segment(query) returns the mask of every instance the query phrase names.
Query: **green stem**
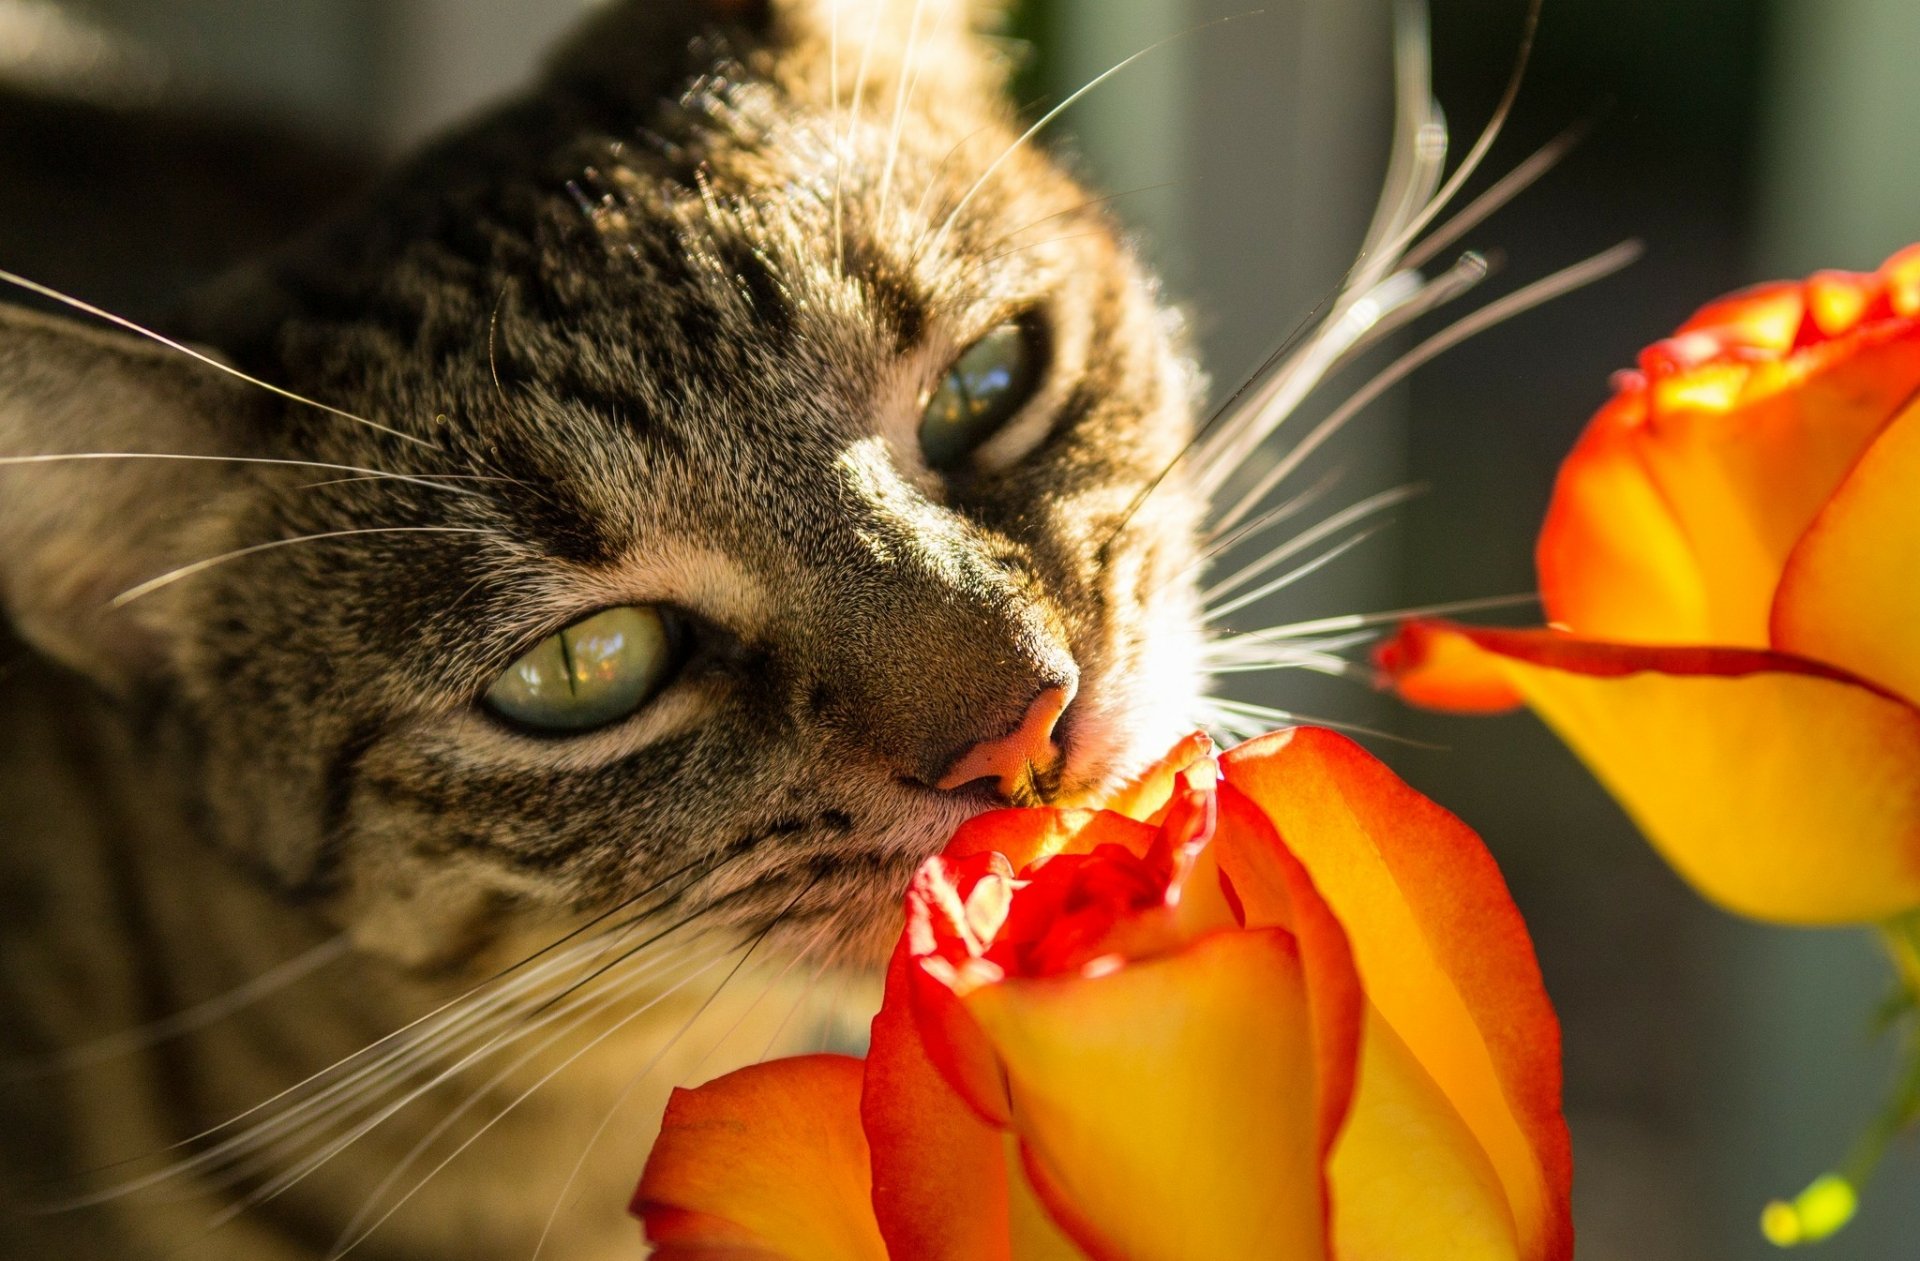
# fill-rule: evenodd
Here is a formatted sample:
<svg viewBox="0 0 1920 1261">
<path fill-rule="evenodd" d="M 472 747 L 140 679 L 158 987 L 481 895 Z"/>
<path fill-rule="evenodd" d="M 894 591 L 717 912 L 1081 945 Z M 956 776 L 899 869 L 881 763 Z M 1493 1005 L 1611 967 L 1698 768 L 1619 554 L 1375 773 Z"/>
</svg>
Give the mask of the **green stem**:
<svg viewBox="0 0 1920 1261">
<path fill-rule="evenodd" d="M 1782 1248 L 1822 1242 L 1846 1226 L 1856 1213 L 1860 1195 L 1895 1138 L 1920 1120 L 1920 912 L 1888 922 L 1881 931 L 1905 990 L 1903 1012 L 1907 1020 L 1904 1065 L 1884 1108 L 1858 1140 L 1841 1168 L 1819 1176 L 1794 1199 L 1768 1203 L 1761 1216 L 1762 1231 L 1769 1241 Z"/>
</svg>

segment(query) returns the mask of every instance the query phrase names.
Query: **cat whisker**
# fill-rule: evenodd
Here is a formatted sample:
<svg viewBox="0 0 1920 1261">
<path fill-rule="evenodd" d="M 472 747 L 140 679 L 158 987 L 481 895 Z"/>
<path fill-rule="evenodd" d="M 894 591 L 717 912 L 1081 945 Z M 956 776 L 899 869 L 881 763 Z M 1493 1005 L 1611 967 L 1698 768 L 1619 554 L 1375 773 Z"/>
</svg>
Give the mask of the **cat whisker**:
<svg viewBox="0 0 1920 1261">
<path fill-rule="evenodd" d="M 500 315 L 507 295 L 507 287 L 503 281 L 493 305 L 489 320 L 487 346 L 487 352 L 489 371 L 498 398 L 503 402 L 507 401 L 507 395 L 499 370 L 497 352 L 497 338 Z"/>
<path fill-rule="evenodd" d="M 1287 588 L 1320 570 L 1377 535 L 1383 527 L 1377 527 L 1359 533 L 1342 541 L 1315 558 L 1217 607 L 1205 610 L 1203 620 L 1212 623 L 1238 610 Z"/>
<path fill-rule="evenodd" d="M 589 1138 L 568 1175 L 537 1240 L 530 1261 L 539 1261 L 572 1189 L 610 1124 L 639 1086 L 650 1077 L 664 1057 L 688 1033 L 706 1009 L 732 979 L 732 973 L 678 1032 L 667 1040 L 653 1058 L 628 1080 Z M 729 1042 L 760 1003 L 836 929 L 830 919 L 797 951 L 736 1018 L 730 1028 L 711 1043 L 707 1051 L 685 1071 L 683 1078 L 690 1082 L 717 1049 Z M 773 1041 L 777 1040 L 799 1005 L 798 1001 L 774 1032 Z M 788 907 L 788 911 L 819 881 L 816 876 Z M 754 944 L 755 948 L 779 924 L 777 918 Z M 816 982 L 824 965 L 813 973 Z M 751 946 L 741 964 L 754 952 Z"/>
<path fill-rule="evenodd" d="M 234 1184 L 291 1159 L 312 1140 L 322 1139 L 361 1112 L 364 1116 L 340 1146 L 350 1145 L 430 1090 L 499 1049 L 511 1045 L 552 1021 L 538 1018 L 554 1005 L 544 1001 L 540 987 L 568 969 L 576 959 L 567 959 L 526 977 L 464 1010 L 453 1019 L 377 1059 L 313 1097 L 220 1146 L 222 1167 L 232 1158 L 245 1157 L 251 1164 L 230 1167 L 222 1180 Z M 374 1114 L 386 1092 L 432 1063 L 462 1057 L 434 1075 L 423 1087 Z M 572 1004 L 552 1017 L 558 1020 L 581 1006 Z"/>
<path fill-rule="evenodd" d="M 1193 181 L 1183 179 L 1165 181 L 1086 199 L 1062 210 L 1056 211 L 1004 233 L 985 248 L 996 249 L 1009 240 L 1048 222 L 1074 215 L 1097 206 L 1108 204 L 1135 195 L 1181 186 Z"/>
<path fill-rule="evenodd" d="M 1336 655 L 1349 649 L 1378 640 L 1380 630 L 1366 629 L 1342 634 L 1246 642 L 1237 637 L 1212 643 L 1202 649 L 1201 658 L 1210 674 L 1240 672 L 1269 668 L 1286 668 L 1289 663 L 1314 659 L 1333 659 L 1344 665 L 1353 664 Z"/>
<path fill-rule="evenodd" d="M 693 962 L 692 970 L 635 1008 L 574 1052 L 500 1110 L 376 1220 L 372 1217 L 383 1199 L 448 1131 L 518 1072 L 649 984 L 658 982 L 661 971 L 688 963 L 684 956 L 701 940 L 698 936 L 671 955 L 609 985 L 600 993 L 584 994 L 517 1031 L 513 1037 L 485 1050 L 509 1048 L 557 1023 L 560 1027 L 515 1058 L 434 1123 L 369 1195 L 362 1208 L 341 1232 L 331 1256 L 344 1256 L 389 1219 L 452 1160 L 561 1071 L 616 1032 L 664 1002 L 726 959 L 738 947 L 728 946 Z M 279 1195 L 344 1150 L 371 1128 L 365 1122 L 357 1129 L 282 1178 L 281 1185 L 265 1188 L 224 1211 L 228 1220 Z M 429 1085 L 437 1086 L 479 1059 L 472 1054 L 455 1067 L 436 1076 Z M 409 1103 L 424 1091 L 416 1091 L 401 1103 Z M 397 1111 L 391 1107 L 377 1121 Z"/>
<path fill-rule="evenodd" d="M 1526 76 L 1545 0 L 1530 0 L 1514 67 L 1492 114 L 1454 172 L 1418 213 L 1375 252 L 1384 259 L 1399 260 L 1461 191 L 1489 154 L 1511 114 Z M 1402 30 L 1418 30 L 1418 37 L 1425 43 L 1425 9 L 1417 0 L 1404 0 L 1400 6 Z M 1419 58 L 1425 64 L 1429 59 L 1423 48 Z"/>
<path fill-rule="evenodd" d="M 1462 613 L 1511 608 L 1538 604 L 1538 594 L 1528 593 L 1453 601 L 1373 613 L 1332 616 L 1292 623 L 1239 634 L 1216 641 L 1212 647 L 1244 643 L 1255 644 L 1388 624 L 1415 618 L 1449 616 Z"/>
<path fill-rule="evenodd" d="M 490 1009 L 568 969 L 601 944 L 601 938 L 622 933 L 680 897 L 693 884 L 732 860 L 731 855 L 689 862 L 542 947 L 397 1030 L 219 1124 L 181 1140 L 157 1152 L 96 1167 L 86 1172 L 93 1175 L 202 1143 L 284 1105 L 296 1112 L 309 1111 L 385 1069 L 391 1073 L 400 1056 L 417 1057 Z M 238 1149 L 230 1142 L 169 1166 L 160 1176 L 121 1185 L 100 1201 L 131 1192 L 210 1164 L 215 1155 Z M 279 1119 L 259 1122 L 244 1132 L 259 1138 L 270 1124 L 284 1129 L 289 1116 L 283 1109 Z M 649 908 L 640 904 L 687 875 L 690 879 Z M 44 1211 L 53 1212 L 86 1205 L 71 1201 L 45 1206 Z"/>
<path fill-rule="evenodd" d="M 347 411 L 324 404 L 252 376 L 214 357 L 85 301 L 8 271 L 0 270 L 0 281 L 117 326 L 251 386 L 285 399 L 352 422 L 418 446 L 433 450 L 433 444 L 414 436 Z"/>
<path fill-rule="evenodd" d="M 763 1063 L 771 1059 L 775 1047 L 780 1045 L 788 1029 L 800 1011 L 810 1006 L 821 981 L 835 965 L 833 956 L 829 955 L 822 958 L 810 975 L 807 983 L 787 1014 L 775 1028 L 754 1062 Z M 822 936 L 829 934 L 833 930 L 831 924 L 824 927 Z M 814 947 L 810 942 L 808 951 Z"/>
<path fill-rule="evenodd" d="M 477 492 L 441 484 L 453 480 L 504 480 L 476 475 L 450 474 L 406 474 L 351 465 L 294 459 L 151 452 L 79 452 L 0 457 L 0 468 L 92 461 L 158 461 L 220 463 L 301 468 L 355 474 L 354 480 L 373 480 L 396 481 L 473 497 Z"/>
<path fill-rule="evenodd" d="M 1255 724 L 1255 733 L 1276 726 L 1308 724 L 1370 737 L 1409 747 L 1441 752 L 1445 746 L 1417 740 L 1392 732 L 1364 725 L 1260 705 L 1214 697 L 1209 697 L 1202 706 L 1217 713 L 1222 712 L 1231 719 L 1249 719 Z"/>
<path fill-rule="evenodd" d="M 257 554 L 300 544 L 353 537 L 405 534 L 434 534 L 491 535 L 491 531 L 474 527 L 418 526 L 414 527 L 378 527 L 316 533 L 252 545 L 180 567 L 120 593 L 110 601 L 110 607 L 120 609 L 167 586 L 229 562 Z"/>
<path fill-rule="evenodd" d="M 339 1069 L 352 1065 L 376 1048 L 359 1053 L 241 1115 L 252 1115 L 291 1095 L 290 1106 L 189 1157 L 177 1160 L 150 1174 L 124 1181 L 90 1194 L 39 1206 L 41 1212 L 54 1213 L 88 1207 L 130 1195 L 194 1174 L 221 1171 L 286 1141 L 298 1141 L 348 1116 L 367 1093 L 364 1083 L 377 1084 L 382 1073 L 394 1078 L 406 1070 L 409 1061 L 423 1059 L 490 1006 L 498 1006 L 503 996 L 490 996 L 487 1003 L 475 1005 L 475 1010 L 457 1012 L 452 1020 L 412 1041 L 386 1039 L 374 1046 L 382 1052 L 344 1078 L 327 1084 L 327 1078 Z M 235 1118 L 167 1149 L 177 1150 L 236 1127 L 240 1118 Z M 324 1084 L 320 1093 L 298 1098 L 298 1092 L 308 1084 Z M 512 1014 L 481 1031 L 481 1035 L 514 1019 Z M 454 1042 L 455 1048 L 473 1039 L 465 1037 Z"/>
<path fill-rule="evenodd" d="M 914 0 L 900 80 L 897 91 L 886 159 L 883 168 L 878 204 L 878 217 L 884 225 L 909 103 L 917 86 L 920 70 L 920 32 L 926 0 Z"/>
<path fill-rule="evenodd" d="M 1280 563 L 1340 531 L 1378 513 L 1406 502 L 1424 492 L 1423 486 L 1404 486 L 1376 494 L 1335 513 L 1272 549 L 1256 560 L 1203 590 L 1200 600 L 1211 616 L 1220 616 L 1252 601 L 1245 598 L 1228 607 L 1214 608 L 1214 602 L 1253 581 Z"/>
<path fill-rule="evenodd" d="M 970 277 L 983 268 L 1023 252 L 1069 241 L 1105 235 L 1102 230 L 1093 229 L 1087 231 L 1048 238 L 1012 247 L 997 253 L 983 257 L 973 263 L 955 279 Z"/>
<path fill-rule="evenodd" d="M 1199 24 L 1160 39 L 1117 63 L 1092 79 L 1049 110 L 1023 132 L 986 166 L 948 212 L 935 232 L 914 251 L 916 257 L 939 253 L 959 218 L 1002 166 L 1075 103 L 1126 69 L 1170 44 L 1198 33 L 1257 13 L 1236 14 Z"/>
<path fill-rule="evenodd" d="M 1317 482 L 1243 525 L 1230 531 L 1211 529 L 1204 535 L 1202 553 L 1196 564 L 1203 564 L 1226 553 L 1269 528 L 1285 521 L 1326 496 L 1345 475 L 1343 467 L 1328 470 Z"/>
<path fill-rule="evenodd" d="M 485 1039 L 485 1043 L 362 1126 L 355 1137 L 372 1129 L 436 1086 L 472 1064 L 594 1001 L 594 995 L 582 992 L 698 919 L 698 914 L 688 916 L 623 951 L 611 964 L 600 965 L 608 950 L 616 948 L 652 911 L 634 915 L 563 953 L 539 969 L 455 1012 L 449 1021 L 367 1065 L 348 1078 L 249 1134 L 248 1142 L 270 1140 L 303 1112 L 321 1108 L 317 1127 L 323 1129 L 383 1095 L 390 1085 L 413 1075 L 414 1065 L 446 1058 Z M 653 962 L 619 980 L 623 993 L 650 974 Z M 590 970 L 584 978 L 569 975 L 583 966 Z M 307 1122 L 302 1128 L 311 1131 L 316 1124 Z"/>
<path fill-rule="evenodd" d="M 649 1074 L 718 998 L 769 936 L 817 883 L 817 875 L 741 950 L 736 946 L 728 949 L 634 1011 L 627 1013 L 521 1092 L 437 1164 L 408 1191 L 369 1224 L 365 1209 L 342 1232 L 343 1243 L 337 1242 L 327 1261 L 341 1261 L 374 1233 L 458 1157 L 531 1096 L 596 1047 L 739 950 L 741 956 L 677 1032 L 669 1036 L 641 1075 Z M 425 1135 L 412 1153 L 369 1199 L 370 1207 L 397 1181 L 397 1177 L 454 1121 L 505 1079 L 505 1070 Z M 551 1039 L 517 1061 L 512 1070 L 523 1066 L 555 1040 Z"/>
<path fill-rule="evenodd" d="M 1406 269 L 1418 269 L 1457 242 L 1460 238 L 1511 202 L 1554 168 L 1582 143 L 1593 127 L 1593 119 L 1587 118 L 1578 121 L 1542 146 L 1409 250 L 1399 265 Z"/>
<path fill-rule="evenodd" d="M 351 948 L 348 939 L 342 934 L 329 939 L 230 990 L 164 1018 L 40 1058 L 13 1062 L 0 1069 L 0 1074 L 11 1080 L 31 1080 L 77 1071 L 185 1037 L 275 995 L 341 958 Z"/>
<path fill-rule="evenodd" d="M 863 102 L 873 51 L 878 42 L 880 29 L 886 6 L 879 0 L 874 0 L 872 12 L 856 72 L 846 131 L 837 148 L 835 207 L 841 205 L 841 186 L 848 156 L 854 145 L 854 138 L 862 123 Z M 845 232 L 835 232 L 835 274 L 844 276 Z"/>
<path fill-rule="evenodd" d="M 1433 282 L 1402 266 L 1402 256 L 1482 161 L 1510 110 L 1530 54 L 1539 5 L 1534 2 L 1522 46 L 1502 101 L 1453 180 L 1440 187 L 1447 132 L 1431 96 L 1429 40 L 1423 3 L 1406 0 L 1396 8 L 1396 127 L 1389 168 L 1366 239 L 1352 267 L 1272 354 L 1209 416 L 1186 445 L 1137 496 L 1111 533 L 1115 539 L 1179 465 L 1198 453 L 1203 465 L 1195 481 L 1212 494 L 1335 368 L 1382 333 L 1469 289 L 1481 266 L 1473 255 Z M 1243 503 L 1235 510 L 1248 512 L 1256 505 Z M 1333 306 L 1323 319 L 1320 312 L 1330 300 Z"/>
<path fill-rule="evenodd" d="M 296 489 L 309 490 L 372 482 L 382 482 L 396 480 L 392 474 L 368 473 L 362 475 L 334 478 L 318 481 L 300 483 Z M 422 477 L 404 479 L 411 481 L 430 482 L 464 480 L 502 481 L 506 479 L 477 475 L 427 475 Z M 476 493 L 448 487 L 439 487 L 457 493 L 471 495 Z"/>
<path fill-rule="evenodd" d="M 1405 299 L 1373 315 L 1359 334 L 1330 360 L 1327 369 L 1329 375 L 1342 369 L 1387 338 L 1435 310 L 1453 303 L 1479 286 L 1500 267 L 1502 258 L 1500 254 L 1469 251 L 1459 256 L 1446 270 L 1428 279 L 1411 270 L 1396 274 L 1412 278 L 1418 287 Z"/>
<path fill-rule="evenodd" d="M 1267 489 L 1279 484 L 1358 413 L 1420 367 L 1480 333 L 1623 269 L 1639 257 L 1643 249 L 1638 241 L 1628 241 L 1550 275 L 1466 315 L 1395 360 L 1322 421 L 1280 459 L 1261 482 Z M 1244 496 L 1221 520 L 1218 528 L 1227 528 L 1257 502 Z M 1215 488 L 1223 475 L 1218 474 L 1207 484 Z"/>
</svg>

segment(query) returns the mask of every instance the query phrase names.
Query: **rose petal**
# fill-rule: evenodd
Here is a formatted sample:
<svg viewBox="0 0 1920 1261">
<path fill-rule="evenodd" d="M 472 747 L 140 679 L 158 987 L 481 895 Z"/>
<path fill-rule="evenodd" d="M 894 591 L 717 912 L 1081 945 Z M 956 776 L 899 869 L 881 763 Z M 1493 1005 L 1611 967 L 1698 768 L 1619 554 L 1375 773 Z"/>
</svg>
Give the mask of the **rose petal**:
<svg viewBox="0 0 1920 1261">
<path fill-rule="evenodd" d="M 922 1040 L 906 985 L 912 961 L 904 948 L 897 952 L 889 969 L 886 998 L 873 1023 L 865 1084 L 858 1109 L 872 1153 L 872 1206 L 892 1256 L 937 1261 L 1005 1261 L 1009 1256 L 1008 1169 L 1003 1135 L 955 1092 L 932 1062 Z"/>
<path fill-rule="evenodd" d="M 1920 321 L 1897 312 L 1903 265 L 1898 257 L 1873 276 L 1823 274 L 1797 287 L 1772 286 L 1710 306 L 1676 337 L 1650 348 L 1564 464 L 1536 554 L 1549 619 L 1584 637 L 1636 643 L 1706 642 L 1732 646 L 1767 646 L 1768 611 L 1787 555 L 1865 448 L 1920 386 Z"/>
<path fill-rule="evenodd" d="M 1374 653 L 1374 663 L 1380 672 L 1379 685 L 1393 689 L 1406 702 L 1428 708 L 1466 713 L 1501 713 L 1518 707 L 1525 702 L 1496 664 L 1476 649 L 1452 636 L 1425 634 L 1420 623 L 1409 623 L 1395 637 L 1379 646 Z"/>
<path fill-rule="evenodd" d="M 1920 403 L 1914 404 L 1876 440 L 1811 526 L 1790 557 L 1772 609 L 1772 636 L 1778 649 L 1838 665 L 1914 702 L 1920 702 Z"/>
<path fill-rule="evenodd" d="M 1177 777 L 1196 763 L 1210 757 L 1214 749 L 1211 739 L 1202 732 L 1185 737 L 1165 756 L 1101 803 L 1104 810 L 1139 820 L 1150 820 L 1167 804 L 1173 793 Z"/>
<path fill-rule="evenodd" d="M 1647 415 L 1644 389 L 1628 388 L 1599 412 L 1561 466 L 1535 555 L 1542 593 L 1550 618 L 1586 633 L 1627 641 L 1676 640 L 1706 636 L 1709 626 L 1706 589 L 1696 558 L 1677 519 L 1649 477 L 1639 451 Z M 1436 707 L 1451 708 L 1442 694 Z"/>
<path fill-rule="evenodd" d="M 1224 781 L 1249 797 L 1274 823 L 1344 927 L 1368 998 L 1438 1085 L 1492 1161 L 1510 1205 L 1528 1261 L 1559 1261 L 1571 1254 L 1569 1142 L 1560 1108 L 1560 1033 L 1523 923 L 1485 846 L 1464 824 L 1413 790 L 1358 746 L 1331 732 L 1304 728 L 1244 744 L 1221 758 Z"/>
<path fill-rule="evenodd" d="M 1220 932 L 1181 951 L 1095 978 L 1017 980 L 976 990 L 963 1001 L 1005 1064 L 1018 1132 L 1036 1190 L 1065 1231 L 1093 1257 L 1147 1261 L 1324 1259 L 1323 1172 L 1317 1132 L 1316 1075 L 1305 980 L 1291 937 L 1278 929 Z"/>
<path fill-rule="evenodd" d="M 1747 650 L 1649 648 L 1578 640 L 1548 632 L 1500 631 L 1431 624 L 1422 633 L 1456 636 L 1486 652 L 1620 800 L 1671 864 L 1708 896 L 1737 913 L 1793 923 L 1838 924 L 1873 921 L 1920 906 L 1920 712 L 1830 667 L 1777 653 Z"/>
<path fill-rule="evenodd" d="M 1062 853 L 1086 853 L 1106 843 L 1122 846 L 1137 854 L 1144 854 L 1157 832 L 1152 826 L 1110 811 L 1033 808 L 994 810 L 978 816 L 963 824 L 941 853 L 943 857 L 955 861 L 986 853 L 1004 854 L 1013 870 L 1022 870 L 1047 857 Z"/>
<path fill-rule="evenodd" d="M 1501 1181 L 1476 1138 L 1407 1046 L 1376 1013 L 1367 1022 L 1359 1090 L 1331 1166 L 1337 1254 L 1341 1261 L 1504 1261 L 1522 1256 L 1512 1215 Z"/>
<path fill-rule="evenodd" d="M 1218 787 L 1219 837 L 1208 852 L 1217 860 L 1249 927 L 1283 927 L 1295 937 L 1307 979 L 1319 1084 L 1320 1134 L 1322 1157 L 1329 1156 L 1349 1111 L 1358 1064 L 1362 1022 L 1367 1006 L 1346 934 L 1298 859 L 1289 851 L 1265 813 L 1229 783 Z"/>
<path fill-rule="evenodd" d="M 861 1061 L 841 1056 L 820 1055 L 773 1062 L 743 1069 L 696 1089 L 673 1092 L 659 1138 L 648 1161 L 631 1210 L 643 1220 L 656 1260 L 729 1258 L 756 1261 L 888 1261 L 869 1195 L 869 1155 L 860 1123 Z"/>
</svg>

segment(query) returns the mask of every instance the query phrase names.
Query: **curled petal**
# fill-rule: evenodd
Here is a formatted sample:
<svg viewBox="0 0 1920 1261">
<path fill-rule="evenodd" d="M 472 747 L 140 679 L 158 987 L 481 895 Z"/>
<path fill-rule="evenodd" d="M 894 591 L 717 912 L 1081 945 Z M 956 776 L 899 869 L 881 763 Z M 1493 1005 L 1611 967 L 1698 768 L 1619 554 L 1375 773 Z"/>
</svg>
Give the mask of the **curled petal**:
<svg viewBox="0 0 1920 1261">
<path fill-rule="evenodd" d="M 1525 701 L 1498 666 L 1471 645 L 1450 636 L 1426 634 L 1420 623 L 1411 623 L 1374 651 L 1374 665 L 1379 669 L 1379 685 L 1392 689 L 1406 702 L 1427 708 L 1465 713 L 1500 713 L 1520 707 Z"/>
<path fill-rule="evenodd" d="M 1545 631 L 1500 631 L 1426 623 L 1417 634 L 1455 637 L 1487 654 L 1624 805 L 1671 864 L 1708 896 L 1734 911 L 1764 919 L 1813 925 L 1876 921 L 1920 906 L 1920 711 L 1834 668 L 1773 652 L 1731 649 L 1642 647 L 1579 640 Z"/>
<path fill-rule="evenodd" d="M 1180 951 L 1098 976 L 1013 981 L 976 990 L 963 1001 L 1005 1065 L 1017 1133 L 1035 1189 L 1061 1227 L 1091 1256 L 1139 1261 L 1263 1261 L 1272 1257 L 1317 1261 L 1326 1258 L 1322 1205 L 1324 1181 L 1315 1100 L 1316 1070 L 1303 972 L 1291 936 L 1277 929 L 1219 932 Z"/>
<path fill-rule="evenodd" d="M 1345 929 L 1364 988 L 1374 1008 L 1433 1080 L 1490 1160 L 1509 1204 L 1525 1261 L 1562 1261 L 1571 1254 L 1569 1142 L 1560 1106 L 1560 1034 L 1525 928 L 1489 853 L 1469 828 L 1412 789 L 1354 743 L 1330 732 L 1304 728 L 1248 742 L 1220 759 L 1224 781 L 1254 801 L 1275 825 Z"/>
<path fill-rule="evenodd" d="M 1108 810 L 1029 809 L 994 810 L 975 817 L 962 825 L 942 852 L 944 858 L 955 861 L 981 854 L 998 853 L 1006 858 L 1011 869 L 1021 870 L 1060 853 L 1087 853 L 1103 844 L 1119 845 L 1137 854 L 1144 854 L 1155 836 L 1154 827 Z"/>
<path fill-rule="evenodd" d="M 1912 260 L 1903 254 L 1872 275 L 1823 273 L 1800 285 L 1769 286 L 1710 305 L 1673 338 L 1649 348 L 1564 463 L 1536 554 L 1549 619 L 1584 637 L 1635 643 L 1709 642 L 1733 646 L 1767 647 L 1769 608 L 1787 556 L 1857 459 L 1920 387 L 1920 317 L 1910 307 Z"/>
<path fill-rule="evenodd" d="M 1780 650 L 1838 665 L 1920 704 L 1920 525 L 1920 402 L 1915 403 L 1879 437 L 1816 519 L 1788 561 L 1772 610 L 1773 643 Z"/>
<path fill-rule="evenodd" d="M 1196 733 L 1183 739 L 1165 756 L 1105 800 L 1102 809 L 1142 821 L 1152 820 L 1166 806 L 1173 794 L 1178 776 L 1213 754 L 1212 740 L 1204 734 Z"/>
<path fill-rule="evenodd" d="M 860 1120 L 861 1062 L 847 1057 L 822 1055 L 772 1062 L 741 1070 L 694 1090 L 675 1090 L 656 1141 L 631 1209 L 642 1220 L 658 1261 L 888 1261 L 870 1198 L 869 1155 Z"/>
</svg>

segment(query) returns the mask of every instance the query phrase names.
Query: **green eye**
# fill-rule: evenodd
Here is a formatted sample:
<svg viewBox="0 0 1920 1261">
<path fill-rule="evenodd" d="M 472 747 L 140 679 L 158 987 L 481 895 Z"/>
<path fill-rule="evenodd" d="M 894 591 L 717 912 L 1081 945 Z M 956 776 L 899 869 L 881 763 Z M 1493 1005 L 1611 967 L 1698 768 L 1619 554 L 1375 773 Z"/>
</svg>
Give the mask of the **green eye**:
<svg viewBox="0 0 1920 1261">
<path fill-rule="evenodd" d="M 674 654 L 671 634 L 662 613 L 650 608 L 628 607 L 606 610 L 548 637 L 514 664 L 489 688 L 485 703 L 496 715 L 541 732 L 576 733 L 604 726 L 633 714 L 659 690 L 673 670 Z"/>
<path fill-rule="evenodd" d="M 928 464 L 936 470 L 951 471 L 962 467 L 975 451 L 1021 411 L 1038 387 L 1041 355 L 1033 329 L 1021 322 L 1009 322 L 988 333 L 960 356 L 931 397 L 920 424 L 920 443 Z"/>
</svg>

